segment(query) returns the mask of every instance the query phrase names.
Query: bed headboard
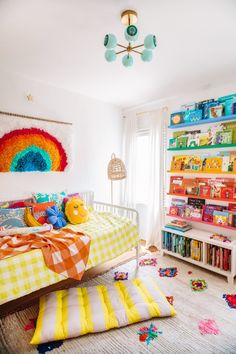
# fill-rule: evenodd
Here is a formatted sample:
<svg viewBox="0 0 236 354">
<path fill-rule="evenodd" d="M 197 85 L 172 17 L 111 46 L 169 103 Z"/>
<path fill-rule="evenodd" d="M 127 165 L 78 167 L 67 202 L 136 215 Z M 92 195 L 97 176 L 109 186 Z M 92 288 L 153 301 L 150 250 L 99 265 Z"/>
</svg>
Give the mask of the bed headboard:
<svg viewBox="0 0 236 354">
<path fill-rule="evenodd" d="M 94 200 L 94 192 L 92 191 L 85 191 L 83 192 L 79 192 L 79 193 L 81 197 L 85 202 L 86 206 L 91 207 L 93 206 Z"/>
</svg>

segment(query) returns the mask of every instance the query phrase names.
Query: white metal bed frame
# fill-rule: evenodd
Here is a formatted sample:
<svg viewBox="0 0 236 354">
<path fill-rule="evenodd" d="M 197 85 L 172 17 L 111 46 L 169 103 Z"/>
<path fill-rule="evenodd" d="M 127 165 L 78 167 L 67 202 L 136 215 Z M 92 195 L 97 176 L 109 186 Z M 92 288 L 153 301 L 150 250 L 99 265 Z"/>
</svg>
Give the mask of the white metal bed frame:
<svg viewBox="0 0 236 354">
<path fill-rule="evenodd" d="M 121 217 L 125 217 L 129 219 L 134 223 L 136 224 L 138 229 L 138 234 L 139 232 L 139 216 L 138 211 L 134 209 L 121 206 L 98 201 L 94 201 L 94 193 L 91 191 L 85 191 L 87 192 L 83 192 L 79 193 L 82 198 L 85 202 L 87 206 L 92 207 L 93 207 L 95 211 L 100 212 L 110 212 Z M 139 260 L 140 246 L 138 242 L 138 245 L 135 247 L 136 251 L 136 269 L 138 269 L 139 265 Z"/>
<path fill-rule="evenodd" d="M 92 207 L 95 211 L 102 212 L 110 212 L 121 217 L 124 217 L 129 219 L 134 223 L 136 224 L 138 229 L 138 234 L 139 232 L 139 216 L 138 211 L 134 209 L 112 204 L 106 203 L 104 202 L 94 201 L 94 192 L 92 191 L 86 191 L 82 192 L 78 192 L 81 197 L 85 202 L 85 203 L 88 207 Z M 138 269 L 139 261 L 139 254 L 140 248 L 139 244 L 135 247 L 136 251 L 136 269 Z M 23 200 L 28 200 L 28 201 L 32 200 L 32 196 L 31 198 L 25 199 Z M 3 203 L 5 202 L 4 200 Z"/>
<path fill-rule="evenodd" d="M 9 314 L 23 309 L 34 304 L 38 301 L 39 297 L 48 293 L 49 292 L 67 288 L 74 286 L 76 281 L 68 278 L 58 283 L 56 283 L 44 288 L 42 288 L 27 295 L 14 300 L 8 302 L 0 306 L 0 318 L 5 316 Z M 102 202 L 94 201 L 94 193 L 90 191 L 80 193 L 81 198 L 85 200 L 86 205 L 94 208 L 95 211 L 102 212 L 110 212 L 121 217 L 129 218 L 132 222 L 136 224 L 139 232 L 139 215 L 137 210 L 116 205 L 114 205 Z M 136 250 L 136 265 L 134 273 L 134 276 L 137 276 L 139 267 L 139 243 L 135 248 Z"/>
</svg>

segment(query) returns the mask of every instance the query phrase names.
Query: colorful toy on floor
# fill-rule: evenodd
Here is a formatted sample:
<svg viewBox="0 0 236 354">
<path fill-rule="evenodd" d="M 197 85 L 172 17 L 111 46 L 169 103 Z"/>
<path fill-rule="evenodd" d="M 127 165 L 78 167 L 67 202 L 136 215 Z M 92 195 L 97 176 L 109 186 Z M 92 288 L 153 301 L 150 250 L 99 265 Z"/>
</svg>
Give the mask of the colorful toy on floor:
<svg viewBox="0 0 236 354">
<path fill-rule="evenodd" d="M 172 296 L 166 296 L 167 301 L 172 305 L 173 305 L 174 301 L 174 297 Z"/>
<path fill-rule="evenodd" d="M 137 333 L 139 336 L 139 341 L 144 342 L 148 345 L 150 344 L 150 342 L 156 338 L 158 338 L 158 334 L 162 334 L 162 331 L 158 331 L 158 328 L 152 324 L 148 327 L 146 326 L 139 329 L 139 332 Z"/>
<path fill-rule="evenodd" d="M 117 281 L 124 280 L 128 280 L 128 272 L 115 272 L 114 275 L 114 280 Z"/>
<path fill-rule="evenodd" d="M 192 271 L 188 271 L 187 274 L 190 275 L 192 274 Z"/>
<path fill-rule="evenodd" d="M 139 263 L 139 266 L 154 266 L 154 268 L 157 264 L 157 258 L 144 258 L 146 259 L 141 259 Z"/>
<path fill-rule="evenodd" d="M 193 291 L 198 292 L 204 291 L 204 290 L 208 288 L 207 282 L 205 280 L 201 279 L 196 279 L 192 280 L 191 278 L 190 283 L 190 285 Z"/>
<path fill-rule="evenodd" d="M 29 323 L 24 326 L 24 330 L 27 331 L 31 329 L 35 329 L 36 325 L 36 321 L 37 319 L 35 318 L 33 319 L 29 319 Z"/>
<path fill-rule="evenodd" d="M 216 320 L 205 319 L 207 320 L 201 320 L 198 325 L 200 332 L 202 335 L 209 334 L 213 334 L 215 335 L 220 334 L 220 331 L 215 321 Z"/>
<path fill-rule="evenodd" d="M 230 308 L 232 308 L 236 309 L 236 294 L 223 294 L 223 297 L 227 303 Z"/>
<path fill-rule="evenodd" d="M 41 354 L 46 354 L 46 353 L 55 349 L 61 347 L 61 346 L 63 343 L 63 341 L 62 340 L 58 340 L 56 341 L 55 341 L 47 343 L 39 344 L 37 347 L 38 353 Z"/>
<path fill-rule="evenodd" d="M 175 277 L 178 273 L 177 268 L 175 267 L 171 268 L 159 268 L 159 276 L 162 277 Z"/>
</svg>

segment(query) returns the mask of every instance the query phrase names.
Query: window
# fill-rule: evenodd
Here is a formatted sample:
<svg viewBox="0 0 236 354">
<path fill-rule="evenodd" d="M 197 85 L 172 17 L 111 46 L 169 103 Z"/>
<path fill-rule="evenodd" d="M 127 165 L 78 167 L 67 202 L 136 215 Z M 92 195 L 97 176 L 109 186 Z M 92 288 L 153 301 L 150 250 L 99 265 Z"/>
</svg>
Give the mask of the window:
<svg viewBox="0 0 236 354">
<path fill-rule="evenodd" d="M 136 176 L 136 197 L 137 203 L 143 204 L 147 204 L 148 192 L 149 174 L 150 168 L 149 147 L 150 135 L 148 130 L 144 130 L 142 131 L 138 131 L 137 140 L 137 150 L 136 171 L 137 175 Z"/>
</svg>

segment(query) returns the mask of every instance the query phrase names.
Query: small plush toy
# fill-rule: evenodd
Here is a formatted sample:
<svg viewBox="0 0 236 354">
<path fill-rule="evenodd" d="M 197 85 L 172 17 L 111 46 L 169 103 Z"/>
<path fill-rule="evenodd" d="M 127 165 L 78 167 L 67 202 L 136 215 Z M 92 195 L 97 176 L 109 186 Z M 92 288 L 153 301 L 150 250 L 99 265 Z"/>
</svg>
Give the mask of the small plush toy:
<svg viewBox="0 0 236 354">
<path fill-rule="evenodd" d="M 174 297 L 172 296 L 166 296 L 167 301 L 172 305 L 173 305 L 174 301 Z"/>
<path fill-rule="evenodd" d="M 150 342 L 156 338 L 158 338 L 158 334 L 162 334 L 162 331 L 158 331 L 158 328 L 152 324 L 148 327 L 146 326 L 139 329 L 139 332 L 137 333 L 139 336 L 139 340 L 142 342 L 146 342 L 148 346 L 150 343 Z"/>
<path fill-rule="evenodd" d="M 232 308 L 236 309 L 236 294 L 223 294 L 223 297 L 226 301 L 229 307 Z"/>
<path fill-rule="evenodd" d="M 29 323 L 28 323 L 24 326 L 24 330 L 27 331 L 33 329 L 37 328 L 36 327 L 36 323 L 37 319 L 35 318 L 33 319 L 29 319 Z"/>
<path fill-rule="evenodd" d="M 56 341 L 45 343 L 39 344 L 37 347 L 38 353 L 41 354 L 45 354 L 50 351 L 52 351 L 56 348 L 62 347 L 60 346 L 63 344 L 63 340 L 56 340 Z"/>
<path fill-rule="evenodd" d="M 178 272 L 176 267 L 172 268 L 159 268 L 159 273 L 160 277 L 174 277 L 176 276 Z"/>
<path fill-rule="evenodd" d="M 53 225 L 53 228 L 58 229 L 59 229 L 65 226 L 66 225 L 66 221 L 64 217 L 64 214 L 60 211 L 56 205 L 47 209 L 46 212 L 48 218 L 48 222 Z"/>
<path fill-rule="evenodd" d="M 140 266 L 148 266 L 148 265 L 152 266 L 156 266 L 157 264 L 157 258 L 144 258 L 146 259 L 141 259 L 139 263 Z"/>
<path fill-rule="evenodd" d="M 191 278 L 190 283 L 190 285 L 193 291 L 196 292 L 201 292 L 205 290 L 208 286 L 206 281 L 202 279 L 196 279 L 192 280 Z"/>
<path fill-rule="evenodd" d="M 85 205 L 84 206 L 84 201 L 80 198 L 74 197 L 67 201 L 65 208 L 65 214 L 68 220 L 71 224 L 79 224 L 84 223 L 88 220 L 89 216 L 89 212 Z"/>
<path fill-rule="evenodd" d="M 124 280 L 128 280 L 128 272 L 115 272 L 114 275 L 114 279 L 115 281 Z"/>
<path fill-rule="evenodd" d="M 215 321 L 216 320 L 207 319 L 205 320 L 201 320 L 198 325 L 200 332 L 202 335 L 209 334 L 213 334 L 215 335 L 220 334 L 220 331 Z"/>
</svg>

